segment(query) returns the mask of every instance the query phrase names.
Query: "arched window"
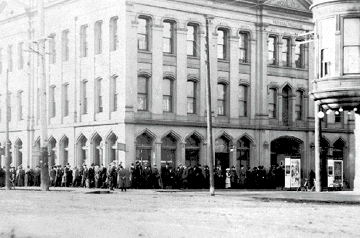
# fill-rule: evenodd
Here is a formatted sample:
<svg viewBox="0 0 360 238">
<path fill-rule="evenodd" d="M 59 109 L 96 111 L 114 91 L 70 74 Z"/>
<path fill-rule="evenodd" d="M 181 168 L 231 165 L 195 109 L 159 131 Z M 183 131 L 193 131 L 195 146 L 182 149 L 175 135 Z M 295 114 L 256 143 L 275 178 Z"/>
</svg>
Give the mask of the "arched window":
<svg viewBox="0 0 360 238">
<path fill-rule="evenodd" d="M 199 27 L 197 24 L 189 23 L 187 26 L 187 55 L 190 56 L 198 56 L 198 31 Z"/>
<path fill-rule="evenodd" d="M 244 63 L 249 62 L 248 58 L 249 52 L 249 34 L 245 32 L 240 32 L 239 35 L 239 45 L 240 55 L 239 62 L 243 62 Z"/>
<path fill-rule="evenodd" d="M 268 39 L 268 64 L 271 65 L 277 65 L 278 61 L 277 56 L 277 37 L 273 35 L 270 35 Z"/>
<path fill-rule="evenodd" d="M 175 22 L 166 20 L 166 21 L 163 22 L 164 29 L 163 27 L 163 52 L 166 53 L 172 54 L 174 53 L 175 43 L 174 39 L 175 33 Z"/>
<path fill-rule="evenodd" d="M 295 53 L 295 64 L 296 68 L 305 68 L 305 48 L 304 44 L 298 44 L 304 40 L 298 39 L 296 40 Z"/>
<path fill-rule="evenodd" d="M 148 51 L 149 49 L 150 31 L 150 19 L 145 17 L 140 16 L 138 20 L 138 30 L 137 34 L 138 44 L 138 49 Z"/>
<path fill-rule="evenodd" d="M 138 161 L 142 164 L 140 165 L 144 165 L 147 163 L 151 164 L 151 155 L 153 144 L 153 138 L 148 135 L 149 134 L 144 133 L 142 134 L 136 138 L 136 161 Z"/>
<path fill-rule="evenodd" d="M 268 95 L 269 113 L 269 118 L 272 119 L 276 119 L 277 117 L 277 89 L 275 88 L 270 88 L 269 91 Z"/>
<path fill-rule="evenodd" d="M 285 86 L 282 92 L 282 110 L 283 108 L 282 115 L 282 119 L 285 126 L 289 126 L 291 123 L 292 119 L 292 115 L 291 110 L 292 112 L 292 107 L 291 103 L 292 101 L 291 96 L 292 94 L 291 89 L 289 86 Z"/>
<path fill-rule="evenodd" d="M 138 106 L 137 107 L 138 111 L 147 111 L 148 109 L 148 78 L 143 76 L 139 76 L 138 78 L 137 91 L 138 89 L 137 102 Z"/>
<path fill-rule="evenodd" d="M 94 30 L 94 54 L 101 54 L 102 52 L 102 21 L 98 21 L 95 23 Z"/>
<path fill-rule="evenodd" d="M 196 82 L 192 81 L 187 81 L 187 113 L 190 114 L 195 114 L 196 112 Z"/>
<path fill-rule="evenodd" d="M 248 105 L 248 89 L 246 85 L 239 85 L 238 99 L 239 101 L 239 116 L 242 117 L 247 117 L 248 115 L 247 111 Z"/>
<path fill-rule="evenodd" d="M 345 143 L 340 139 L 336 141 L 333 145 L 333 159 L 336 160 L 343 160 L 345 155 Z"/>
<path fill-rule="evenodd" d="M 80 29 L 80 56 L 83 57 L 87 57 L 88 53 L 88 48 L 87 35 L 87 31 L 88 25 L 82 25 Z"/>
<path fill-rule="evenodd" d="M 177 140 L 172 135 L 168 135 L 162 139 L 161 142 L 162 142 L 161 147 L 161 167 L 165 167 L 166 163 L 169 164 L 170 167 L 175 168 L 176 157 L 177 147 Z"/>
<path fill-rule="evenodd" d="M 118 29 L 117 25 L 118 21 L 118 17 L 116 16 L 110 19 L 110 38 L 110 46 L 109 50 L 112 51 L 113 51 L 117 50 L 118 36 L 118 32 L 117 34 Z"/>
<path fill-rule="evenodd" d="M 192 167 L 199 164 L 200 150 L 200 139 L 198 138 L 194 135 L 191 136 L 189 136 L 186 140 L 185 149 L 185 165 L 188 167 Z"/>
<path fill-rule="evenodd" d="M 173 80 L 166 78 L 164 78 L 162 88 L 163 86 L 163 111 L 166 112 L 173 112 Z"/>
<path fill-rule="evenodd" d="M 239 165 L 238 169 L 240 169 L 243 165 L 246 170 L 250 168 L 250 147 L 251 143 L 249 139 L 245 137 L 241 137 L 237 142 L 237 159 L 238 159 L 240 164 Z"/>
<path fill-rule="evenodd" d="M 220 27 L 217 31 L 218 36 L 217 37 L 217 50 L 218 54 L 217 55 L 218 59 L 228 60 L 228 30 L 221 28 Z"/>
<path fill-rule="evenodd" d="M 226 106 L 227 92 L 226 94 L 227 89 L 227 85 L 222 83 L 218 83 L 217 86 L 217 99 L 218 115 L 222 115 L 222 116 L 226 115 Z"/>
<path fill-rule="evenodd" d="M 102 143 L 102 138 L 98 135 L 96 135 L 93 139 L 93 144 L 92 142 L 93 148 L 93 159 L 92 163 L 94 163 L 96 165 L 101 165 L 99 164 L 103 163 L 103 152 Z"/>
<path fill-rule="evenodd" d="M 287 67 L 291 67 L 291 39 L 289 38 L 283 38 L 282 41 L 282 62 L 283 66 Z"/>
<path fill-rule="evenodd" d="M 81 114 L 87 114 L 88 110 L 88 105 L 87 88 L 87 82 L 85 79 L 83 82 L 82 80 L 81 87 Z"/>
<path fill-rule="evenodd" d="M 117 111 L 118 107 L 118 94 L 117 83 L 118 77 L 114 76 L 115 77 L 111 77 L 110 88 L 110 101 L 111 111 Z"/>
<path fill-rule="evenodd" d="M 96 97 L 95 96 L 96 100 L 95 101 L 97 110 L 95 111 L 98 113 L 104 112 L 103 111 L 103 105 L 102 88 L 102 79 L 100 78 L 95 81 L 96 85 L 95 91 Z"/>
</svg>

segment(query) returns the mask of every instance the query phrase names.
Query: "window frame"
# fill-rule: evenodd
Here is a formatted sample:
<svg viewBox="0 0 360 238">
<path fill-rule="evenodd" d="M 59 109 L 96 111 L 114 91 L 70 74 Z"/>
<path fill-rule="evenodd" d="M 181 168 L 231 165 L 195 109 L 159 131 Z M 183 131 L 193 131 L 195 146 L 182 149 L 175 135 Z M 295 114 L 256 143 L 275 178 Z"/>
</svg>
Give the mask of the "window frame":
<svg viewBox="0 0 360 238">
<path fill-rule="evenodd" d="M 69 61 L 69 30 L 63 30 L 62 33 L 62 62 L 66 62 Z"/>
<path fill-rule="evenodd" d="M 275 35 L 269 35 L 268 38 L 268 65 L 278 65 L 278 52 L 277 54 L 278 46 L 278 37 Z M 273 39 L 274 39 L 273 47 L 273 51 L 270 51 L 270 38 Z M 269 55 L 270 57 L 270 52 L 272 52 L 272 56 L 273 56 L 272 60 L 270 62 Z"/>
<path fill-rule="evenodd" d="M 94 25 L 94 55 L 97 55 L 102 54 L 102 47 L 103 49 L 102 40 L 102 33 L 103 35 L 102 29 L 103 21 L 101 20 L 97 21 L 96 21 Z"/>
<path fill-rule="evenodd" d="M 82 95 L 81 96 L 82 100 L 81 101 L 82 105 L 81 110 L 81 114 L 84 115 L 88 113 L 88 104 L 87 89 L 87 85 L 88 81 L 87 80 L 83 80 L 81 83 L 81 91 Z"/>
<path fill-rule="evenodd" d="M 218 28 L 217 29 L 217 58 L 218 60 L 222 60 L 226 61 L 229 60 L 229 29 L 221 27 L 220 27 Z M 219 43 L 219 32 L 223 32 L 222 43 Z M 219 51 L 220 48 L 222 48 L 222 55 L 223 56 L 219 57 L 220 52 Z"/>
<path fill-rule="evenodd" d="M 109 38 L 110 36 L 109 43 L 110 44 L 109 51 L 111 52 L 116 51 L 118 48 L 118 23 L 119 17 L 117 16 L 115 16 L 110 18 L 109 29 Z"/>
<path fill-rule="evenodd" d="M 163 53 L 166 54 L 175 54 L 175 46 L 176 38 L 175 40 L 176 32 L 176 22 L 172 20 L 164 20 L 163 23 L 164 28 L 163 29 Z M 169 37 L 165 37 L 164 32 L 165 28 L 165 24 L 170 24 L 170 35 Z M 168 40 L 170 45 L 170 49 L 169 52 L 165 51 L 165 40 Z"/>
<path fill-rule="evenodd" d="M 305 94 L 303 90 L 296 90 L 295 110 L 295 116 L 297 121 L 303 121 L 304 119 L 304 94 Z M 298 100 L 299 98 L 299 102 Z"/>
<path fill-rule="evenodd" d="M 197 114 L 197 82 L 193 80 L 187 80 L 187 85 L 190 81 L 192 83 L 193 89 L 192 87 L 193 95 L 189 95 L 189 91 L 187 91 L 187 114 Z M 189 104 L 192 104 L 192 111 L 190 110 L 189 109 Z M 187 87 L 188 90 L 190 88 L 188 84 Z M 189 103 L 189 99 L 191 99 L 190 101 Z"/>
<path fill-rule="evenodd" d="M 144 20 L 145 22 L 145 34 L 141 33 L 139 33 L 139 27 L 140 23 L 139 23 L 138 24 L 137 37 L 137 49 L 140 51 L 150 51 L 150 38 L 151 40 L 150 32 L 151 32 L 150 30 L 151 18 L 150 18 L 146 16 L 141 15 L 138 17 L 138 22 L 140 20 Z M 139 38 L 140 34 L 142 36 L 144 36 L 144 43 L 145 47 L 143 48 L 140 47 L 140 42 Z"/>
<path fill-rule="evenodd" d="M 295 68 L 301 69 L 305 69 L 305 45 L 303 44 L 294 44 L 296 45 L 295 48 Z M 299 43 L 304 41 L 304 39 L 299 39 L 299 38 L 294 41 Z M 297 59 L 299 59 L 300 62 L 298 63 Z M 297 50 L 298 49 L 300 50 Z"/>
<path fill-rule="evenodd" d="M 95 97 L 96 109 L 96 113 L 103 113 L 104 111 L 103 104 L 103 100 L 102 83 L 103 79 L 101 78 L 97 78 L 96 80 L 95 89 L 95 93 L 96 93 Z"/>
<path fill-rule="evenodd" d="M 222 116 L 226 116 L 227 114 L 227 100 L 228 102 L 227 96 L 228 84 L 227 84 L 223 82 L 218 82 L 217 85 L 217 115 Z M 223 98 L 219 98 L 219 86 L 222 85 L 223 87 L 223 92 L 222 90 Z M 221 102 L 222 108 L 223 109 L 222 113 L 220 113 L 219 102 Z"/>
<path fill-rule="evenodd" d="M 63 107 L 63 117 L 65 117 L 69 116 L 69 94 L 68 96 L 69 92 L 69 85 L 70 84 L 66 83 L 62 85 L 63 89 L 63 101 L 62 99 Z"/>
<path fill-rule="evenodd" d="M 282 58 L 281 56 L 282 66 L 285 67 L 292 67 L 291 52 L 292 54 L 292 39 L 289 37 L 283 37 L 282 40 L 282 53 L 281 51 Z M 284 61 L 284 54 L 286 54 L 286 61 Z M 284 47 L 284 41 L 286 41 L 286 47 Z M 284 51 L 285 50 L 287 51 Z"/>
<path fill-rule="evenodd" d="M 163 77 L 163 82 L 162 86 L 163 86 L 162 92 L 163 98 L 163 112 L 166 113 L 173 113 L 174 111 L 174 79 L 168 78 L 170 77 L 165 77 L 164 79 Z M 170 84 L 169 87 L 170 87 L 169 90 L 170 94 L 169 95 L 165 95 L 164 92 L 164 81 L 167 80 L 168 80 Z M 164 102 L 169 102 L 169 104 L 168 104 Z M 169 107 L 169 108 L 165 106 L 168 105 Z"/>
<path fill-rule="evenodd" d="M 249 96 L 248 98 L 249 89 L 248 91 L 249 86 L 244 84 L 239 84 L 238 89 L 238 98 L 239 112 L 239 117 L 248 117 L 248 102 Z M 243 93 L 244 91 L 244 97 L 242 98 L 240 98 L 240 87 L 242 87 L 244 88 Z M 241 113 L 240 107 L 242 104 L 244 109 L 243 112 L 245 113 L 241 114 L 240 111 Z"/>
<path fill-rule="evenodd" d="M 250 34 L 247 32 L 243 31 L 239 31 L 239 49 L 240 53 L 239 60 L 240 63 L 248 63 L 250 62 L 249 57 L 249 50 Z M 243 41 L 243 47 L 241 44 L 242 40 L 242 36 L 244 36 Z M 242 59 L 242 52 L 244 52 L 244 56 Z"/>
<path fill-rule="evenodd" d="M 50 99 L 49 102 L 50 100 L 50 116 L 51 118 L 55 118 L 56 116 L 56 100 L 55 93 L 56 87 L 55 85 L 51 85 L 50 87 L 50 91 L 49 95 Z"/>
<path fill-rule="evenodd" d="M 20 70 L 24 68 L 24 62 L 23 51 L 24 53 L 23 48 L 24 42 L 19 42 L 18 45 L 18 69 Z"/>
<path fill-rule="evenodd" d="M 278 117 L 277 108 L 278 110 L 278 88 L 274 87 L 270 87 L 269 89 L 268 98 L 269 116 L 269 119 L 277 119 Z M 271 91 L 273 91 L 272 103 L 271 101 L 269 101 L 271 95 Z M 273 111 L 270 111 L 270 105 L 273 105 Z"/>
<path fill-rule="evenodd" d="M 111 92 L 110 96 L 111 108 L 111 112 L 114 112 L 118 110 L 118 92 L 117 88 L 118 82 L 118 76 L 112 76 L 110 85 L 111 87 L 109 91 Z"/>
<path fill-rule="evenodd" d="M 149 109 L 149 77 L 148 77 L 144 75 L 139 75 L 137 79 L 137 111 L 148 111 Z M 143 78 L 145 81 L 145 92 L 139 92 L 139 82 L 140 78 Z M 145 99 L 145 108 L 140 108 L 139 105 L 139 98 L 141 98 Z"/>
<path fill-rule="evenodd" d="M 359 29 L 358 42 L 359 40 L 358 44 L 345 44 L 345 28 L 346 30 L 345 24 L 345 20 L 350 19 L 358 19 L 358 27 L 360 27 L 360 16 L 358 15 L 347 15 L 343 17 L 342 16 L 341 21 L 342 28 L 341 31 L 342 36 L 341 39 L 341 49 L 344 61 L 342 63 L 342 74 L 345 75 L 356 75 L 360 74 L 360 31 Z M 345 48 L 346 48 L 349 47 L 355 48 L 354 47 L 358 48 L 358 66 L 356 67 L 358 70 L 358 72 L 346 72 L 346 63 L 345 59 L 347 58 L 345 54 Z"/>
<path fill-rule="evenodd" d="M 87 57 L 88 55 L 88 45 L 87 32 L 88 26 L 89 25 L 85 24 L 80 27 L 80 56 L 83 57 Z"/>
<path fill-rule="evenodd" d="M 199 24 L 193 23 L 191 22 L 187 24 L 187 56 L 194 57 L 198 57 L 199 55 L 199 46 L 198 42 L 199 38 L 198 36 L 199 28 Z M 192 27 L 194 29 L 193 34 L 193 39 L 191 40 L 189 40 L 189 32 L 190 32 L 188 28 L 188 27 Z M 189 42 L 192 46 L 192 54 L 189 54 Z"/>
</svg>

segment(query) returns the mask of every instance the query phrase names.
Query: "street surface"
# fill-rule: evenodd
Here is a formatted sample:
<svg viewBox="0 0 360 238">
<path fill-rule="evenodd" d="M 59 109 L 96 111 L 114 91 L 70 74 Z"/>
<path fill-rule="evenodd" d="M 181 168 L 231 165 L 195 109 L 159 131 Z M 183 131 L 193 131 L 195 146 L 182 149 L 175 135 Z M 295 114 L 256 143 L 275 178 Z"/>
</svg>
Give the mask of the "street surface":
<svg viewBox="0 0 360 238">
<path fill-rule="evenodd" d="M 125 192 L 116 191 L 110 194 L 85 194 L 91 189 L 69 189 L 63 188 L 55 191 L 45 192 L 38 191 L 31 189 L 6 191 L 0 188 L 0 238 L 11 237 L 29 237 L 33 238 L 38 237 L 50 238 L 55 237 L 201 237 L 292 237 L 360 237 L 360 204 L 334 204 L 279 201 L 268 199 L 257 199 L 253 197 L 264 196 L 269 192 L 249 191 L 220 192 L 214 197 L 209 196 L 208 191 L 179 191 L 129 190 Z M 275 196 L 276 192 L 271 192 L 268 196 Z"/>
</svg>

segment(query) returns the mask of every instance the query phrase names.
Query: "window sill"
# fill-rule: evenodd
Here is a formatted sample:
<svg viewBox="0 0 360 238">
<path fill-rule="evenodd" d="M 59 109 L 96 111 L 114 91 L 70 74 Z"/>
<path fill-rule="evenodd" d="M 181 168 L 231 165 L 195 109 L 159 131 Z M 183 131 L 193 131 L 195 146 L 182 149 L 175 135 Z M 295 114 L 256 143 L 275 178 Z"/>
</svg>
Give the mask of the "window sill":
<svg viewBox="0 0 360 238">
<path fill-rule="evenodd" d="M 176 57 L 176 54 L 174 53 L 169 53 L 163 52 L 164 57 L 165 56 Z"/>
<path fill-rule="evenodd" d="M 243 62 L 239 61 L 239 64 L 244 65 L 250 65 L 250 62 Z"/>
<path fill-rule="evenodd" d="M 198 56 L 193 56 L 187 55 L 187 58 L 190 59 L 200 60 L 200 57 Z"/>
<path fill-rule="evenodd" d="M 218 62 L 229 63 L 230 63 L 230 60 L 226 59 L 218 59 Z"/>
<path fill-rule="evenodd" d="M 148 50 L 138 50 L 139 53 L 150 54 L 152 54 L 152 52 Z"/>
</svg>

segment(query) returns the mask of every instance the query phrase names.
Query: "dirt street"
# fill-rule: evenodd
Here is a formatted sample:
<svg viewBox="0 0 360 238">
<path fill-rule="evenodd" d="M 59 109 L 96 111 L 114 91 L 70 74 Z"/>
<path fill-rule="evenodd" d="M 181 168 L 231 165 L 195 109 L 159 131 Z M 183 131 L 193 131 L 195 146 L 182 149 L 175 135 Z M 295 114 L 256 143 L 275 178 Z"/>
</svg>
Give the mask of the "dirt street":
<svg viewBox="0 0 360 238">
<path fill-rule="evenodd" d="M 360 237 L 360 205 L 311 204 L 256 200 L 247 195 L 242 195 L 240 191 L 237 196 L 227 195 L 218 195 L 211 198 L 207 193 L 183 192 L 168 193 L 149 190 L 130 190 L 125 193 L 118 192 L 111 194 L 87 194 L 67 190 L 46 192 L 21 190 L 9 191 L 0 190 L 0 238 L 7 237 L 42 237 L 46 238 L 57 237 L 170 237 L 290 237 Z"/>
</svg>

